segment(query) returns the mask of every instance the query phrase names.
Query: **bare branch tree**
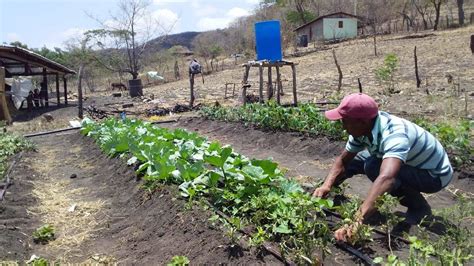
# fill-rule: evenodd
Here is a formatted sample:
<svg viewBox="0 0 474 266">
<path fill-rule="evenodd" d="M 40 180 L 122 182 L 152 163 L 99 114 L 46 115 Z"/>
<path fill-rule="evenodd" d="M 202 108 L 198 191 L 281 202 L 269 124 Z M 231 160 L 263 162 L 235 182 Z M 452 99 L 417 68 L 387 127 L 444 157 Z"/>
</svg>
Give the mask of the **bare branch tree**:
<svg viewBox="0 0 474 266">
<path fill-rule="evenodd" d="M 102 57 L 97 56 L 96 59 L 106 68 L 114 72 L 129 73 L 133 79 L 137 79 L 139 72 L 143 67 L 142 62 L 144 53 L 148 43 L 152 38 L 160 35 L 164 35 L 169 32 L 174 24 L 172 22 L 170 28 L 166 28 L 149 13 L 148 7 L 151 3 L 147 0 L 121 0 L 118 5 L 119 9 L 118 13 L 110 16 L 110 20 L 103 21 L 99 19 L 95 19 L 101 25 L 101 29 L 91 30 L 85 33 L 89 39 L 94 39 L 96 48 L 102 49 Z"/>
</svg>

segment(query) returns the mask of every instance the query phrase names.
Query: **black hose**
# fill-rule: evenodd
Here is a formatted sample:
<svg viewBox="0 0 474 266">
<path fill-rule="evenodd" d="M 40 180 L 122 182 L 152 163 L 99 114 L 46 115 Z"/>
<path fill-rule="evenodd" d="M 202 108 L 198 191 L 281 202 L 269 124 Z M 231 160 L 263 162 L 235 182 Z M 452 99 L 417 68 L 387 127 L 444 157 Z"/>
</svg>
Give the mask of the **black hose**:
<svg viewBox="0 0 474 266">
<path fill-rule="evenodd" d="M 27 134 L 22 137 L 28 138 L 38 136 L 47 135 L 57 133 L 73 130 L 79 129 L 82 127 L 69 127 L 71 128 L 67 128 L 56 130 L 43 132 Z"/>
</svg>

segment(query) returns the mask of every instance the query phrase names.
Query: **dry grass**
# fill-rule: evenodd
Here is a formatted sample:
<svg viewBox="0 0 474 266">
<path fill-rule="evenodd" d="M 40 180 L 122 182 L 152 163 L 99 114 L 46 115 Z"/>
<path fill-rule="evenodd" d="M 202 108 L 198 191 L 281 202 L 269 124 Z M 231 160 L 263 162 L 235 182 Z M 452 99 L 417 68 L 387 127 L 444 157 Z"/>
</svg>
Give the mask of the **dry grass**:
<svg viewBox="0 0 474 266">
<path fill-rule="evenodd" d="M 378 56 L 374 56 L 373 45 L 373 39 L 357 39 L 329 46 L 335 50 L 344 75 L 341 95 L 336 92 L 338 77 L 331 50 L 316 52 L 305 56 L 287 59 L 298 63 L 297 70 L 297 84 L 299 101 L 312 101 L 324 98 L 339 98 L 349 93 L 358 91 L 357 78 L 360 78 L 365 92 L 375 96 L 385 109 L 396 113 L 404 111 L 421 114 L 432 112 L 436 115 L 449 116 L 465 116 L 464 107 L 464 93 L 460 96 L 453 96 L 453 85 L 447 83 L 446 74 L 453 75 L 455 82 L 461 83 L 461 88 L 472 94 L 473 89 L 474 73 L 473 57 L 469 48 L 469 42 L 474 26 L 470 26 L 458 29 L 436 32 L 434 36 L 416 39 L 400 39 L 403 35 L 390 35 L 378 37 Z M 205 77 L 205 84 L 199 76 L 195 82 L 197 97 L 197 102 L 210 103 L 217 101 L 230 105 L 238 104 L 238 92 L 237 97 L 224 100 L 224 90 L 226 82 L 234 82 L 239 89 L 243 75 L 243 68 L 237 68 L 215 73 Z M 400 67 L 396 74 L 396 88 L 402 92 L 391 96 L 383 95 L 384 88 L 376 81 L 374 71 L 383 64 L 384 56 L 389 53 L 396 53 L 399 59 Z M 189 98 L 189 79 L 177 81 L 144 89 L 147 94 L 153 93 L 156 98 L 164 99 L 171 102 L 187 102 Z M 283 102 L 291 102 L 291 77 L 290 68 L 282 68 L 283 85 L 286 93 L 283 97 Z M 417 90 L 414 75 L 414 67 L 413 50 L 416 45 L 420 72 L 423 87 Z M 248 80 L 253 87 L 249 90 L 255 93 L 258 86 L 257 69 L 252 69 Z M 468 116 L 473 114 L 472 106 L 468 104 Z M 426 88 L 431 92 L 430 96 L 425 95 Z M 473 97 L 468 95 L 467 102 L 471 101 Z M 434 33 L 431 31 L 418 34 Z"/>
<path fill-rule="evenodd" d="M 63 261 L 68 261 L 76 254 L 81 254 L 81 250 L 77 249 L 82 243 L 90 238 L 94 232 L 102 229 L 98 227 L 101 223 L 95 219 L 95 215 L 108 203 L 102 200 L 85 200 L 83 196 L 86 188 L 70 189 L 70 180 L 66 177 L 62 176 L 57 172 L 57 168 L 61 165 L 70 163 L 68 159 L 60 158 L 58 151 L 63 147 L 40 147 L 38 152 L 43 155 L 42 160 L 32 161 L 31 166 L 35 172 L 41 173 L 41 178 L 33 182 L 34 188 L 32 192 L 33 196 L 38 200 L 37 206 L 27 211 L 41 217 L 43 223 L 53 225 L 57 238 L 49 243 L 47 248 L 50 254 L 58 254 L 56 259 Z M 74 204 L 76 207 L 74 211 L 69 210 Z M 81 149 L 77 145 L 74 149 Z"/>
</svg>

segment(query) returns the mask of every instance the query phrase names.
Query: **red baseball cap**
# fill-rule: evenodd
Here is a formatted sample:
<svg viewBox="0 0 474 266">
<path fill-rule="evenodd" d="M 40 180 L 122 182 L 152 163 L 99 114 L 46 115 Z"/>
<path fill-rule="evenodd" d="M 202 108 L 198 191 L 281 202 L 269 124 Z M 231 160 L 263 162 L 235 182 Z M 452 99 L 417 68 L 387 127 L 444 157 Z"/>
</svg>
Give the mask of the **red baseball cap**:
<svg viewBox="0 0 474 266">
<path fill-rule="evenodd" d="M 370 119 L 376 117 L 378 114 L 378 106 L 374 99 L 367 95 L 362 93 L 355 93 L 347 96 L 343 99 L 338 107 L 334 109 L 325 112 L 325 116 L 330 120 L 338 120 L 344 118 L 365 118 Z"/>
</svg>

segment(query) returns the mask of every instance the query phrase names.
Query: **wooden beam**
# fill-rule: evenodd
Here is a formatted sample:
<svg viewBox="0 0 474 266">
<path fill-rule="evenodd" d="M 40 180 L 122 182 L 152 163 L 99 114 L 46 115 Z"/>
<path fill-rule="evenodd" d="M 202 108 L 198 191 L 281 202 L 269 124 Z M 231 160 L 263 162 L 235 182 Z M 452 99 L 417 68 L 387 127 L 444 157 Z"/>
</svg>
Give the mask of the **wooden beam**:
<svg viewBox="0 0 474 266">
<path fill-rule="evenodd" d="M 46 68 L 43 68 L 43 83 L 41 89 L 42 96 L 44 97 L 44 101 L 45 107 L 49 107 L 49 99 L 47 85 L 47 73 Z"/>
<path fill-rule="evenodd" d="M 61 105 L 60 104 L 60 98 L 59 83 L 59 75 L 57 74 L 55 75 L 56 79 L 56 86 L 57 106 Z"/>
<path fill-rule="evenodd" d="M 5 69 L 2 67 L 0 67 L 0 103 L 1 107 L 0 114 L 0 120 L 2 120 L 2 119 L 6 120 L 8 124 L 11 124 L 12 120 L 12 119 L 9 112 L 8 105 L 6 100 L 5 87 Z"/>
<path fill-rule="evenodd" d="M 270 66 L 268 66 L 268 79 L 267 96 L 268 100 L 269 100 L 273 97 L 273 93 L 272 78 L 272 67 Z"/>
<path fill-rule="evenodd" d="M 6 74 L 6 77 L 22 76 L 41 76 L 45 74 L 43 72 L 29 73 L 24 72 L 22 73 L 10 73 Z M 46 75 L 53 75 L 58 74 L 55 72 L 46 72 Z M 5 70 L 6 72 L 8 71 L 6 70 Z"/>
<path fill-rule="evenodd" d="M 64 97 L 65 105 L 68 105 L 67 92 L 67 80 L 65 76 L 63 76 L 63 80 L 64 92 Z"/>
<path fill-rule="evenodd" d="M 297 105 L 297 92 L 296 85 L 297 87 L 296 82 L 297 84 L 296 79 L 296 69 L 295 65 L 293 65 L 291 66 L 292 70 L 293 87 L 293 98 L 295 108 Z"/>
<path fill-rule="evenodd" d="M 280 67 L 278 66 L 276 66 L 277 82 L 276 81 L 277 85 L 277 93 L 276 91 L 277 99 L 277 103 L 280 104 L 281 104 L 280 99 L 281 82 Z"/>
<path fill-rule="evenodd" d="M 262 103 L 264 102 L 263 95 L 263 85 L 264 87 L 263 82 L 264 82 L 263 79 L 263 67 L 261 64 L 259 67 L 259 102 Z"/>
<path fill-rule="evenodd" d="M 246 102 L 246 93 L 247 87 L 249 87 L 247 83 L 250 69 L 250 66 L 248 65 L 244 65 L 245 69 L 242 84 L 242 102 L 245 106 Z"/>
</svg>

